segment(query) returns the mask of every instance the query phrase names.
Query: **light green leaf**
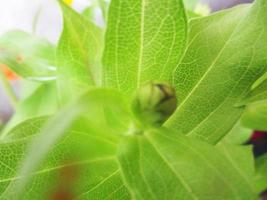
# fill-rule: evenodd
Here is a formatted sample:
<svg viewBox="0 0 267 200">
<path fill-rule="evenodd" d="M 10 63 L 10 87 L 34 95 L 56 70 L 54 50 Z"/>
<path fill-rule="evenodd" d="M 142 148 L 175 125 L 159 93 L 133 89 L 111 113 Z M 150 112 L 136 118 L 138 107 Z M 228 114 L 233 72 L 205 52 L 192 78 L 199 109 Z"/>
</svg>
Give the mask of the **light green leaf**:
<svg viewBox="0 0 267 200">
<path fill-rule="evenodd" d="M 255 168 L 254 157 L 252 149 L 252 146 L 248 145 L 244 146 L 245 145 L 238 145 L 228 144 L 224 142 L 221 142 L 216 146 L 218 150 L 222 153 L 227 162 L 229 162 L 228 165 L 232 167 L 240 177 L 242 177 L 244 182 L 248 185 L 250 185 L 251 190 L 255 191 L 256 194 L 256 191 L 254 187 L 253 180 L 255 176 Z"/>
<path fill-rule="evenodd" d="M 40 132 L 44 124 L 48 121 L 49 117 L 50 116 L 43 116 L 41 117 L 37 117 L 29 119 L 26 120 L 20 123 L 12 129 L 10 131 L 6 137 L 5 136 L 5 141 L 9 141 L 22 139 L 28 137 L 30 137 Z"/>
<path fill-rule="evenodd" d="M 248 105 L 247 105 L 246 109 L 243 115 L 242 116 L 241 121 L 244 126 L 251 129 L 258 130 L 267 131 L 267 100 L 263 101 L 256 102 Z"/>
<path fill-rule="evenodd" d="M 12 128 L 17 125 L 23 121 L 28 119 L 30 118 L 39 117 L 45 115 L 51 115 L 55 113 L 58 109 L 57 92 L 56 87 L 54 82 L 50 82 L 52 83 L 43 84 L 39 87 L 28 97 L 19 103 L 16 109 L 14 114 L 10 120 L 1 134 L 1 139 L 3 139 L 10 130 Z"/>
<path fill-rule="evenodd" d="M 244 105 L 254 102 L 263 100 L 267 100 L 267 80 L 264 81 L 259 85 L 247 94 L 247 96 L 243 99 L 242 100 L 238 105 Z"/>
<path fill-rule="evenodd" d="M 254 82 L 266 71 L 267 61 L 267 26 L 267 2 L 264 0 L 256 0 L 252 6 L 247 5 L 220 12 L 207 17 L 195 19 L 191 21 L 190 32 L 190 40 L 184 55 L 180 63 L 176 68 L 174 72 L 173 83 L 176 88 L 180 104 L 176 111 L 166 123 L 166 126 L 179 130 L 188 136 L 201 139 L 213 144 L 219 142 L 230 130 L 240 117 L 244 109 L 243 107 L 234 107 L 238 103 L 250 89 Z"/>
<path fill-rule="evenodd" d="M 2 196 L 9 199 L 36 199 L 36 195 L 42 195 L 49 191 L 51 186 L 55 185 L 53 180 L 57 180 L 55 175 L 65 166 L 75 166 L 84 171 L 79 179 L 73 185 L 74 198 L 79 199 L 89 199 L 93 198 L 100 199 L 106 198 L 107 199 L 117 199 L 121 198 L 128 199 L 129 195 L 124 185 L 123 186 L 116 159 L 116 146 L 121 133 L 113 134 L 104 122 L 105 115 L 105 111 L 108 107 L 110 112 L 116 113 L 119 118 L 126 117 L 126 112 L 121 109 L 126 109 L 120 95 L 116 91 L 103 89 L 92 89 L 76 101 L 69 105 L 51 119 L 48 122 L 42 129 L 40 133 L 34 138 L 25 159 L 20 160 L 23 166 L 17 164 L 12 167 L 13 174 L 6 170 L 3 170 L 3 174 L 8 173 L 8 178 L 3 179 L 14 180 Z M 18 153 L 21 159 L 25 152 L 20 150 Z M 18 165 L 18 174 L 13 167 Z M 1 159 L 4 164 L 10 161 Z M 128 128 L 127 124 L 124 124 L 125 128 Z M 14 179 L 14 172 L 16 177 L 21 177 Z M 7 147 L 12 150 L 12 146 Z M 63 162 L 73 162 L 66 164 Z M 24 132 L 25 128 L 20 130 Z M 23 132 L 19 135 L 25 135 Z M 13 156 L 17 153 L 11 153 Z M 20 128 L 26 127 L 22 125 Z M 18 133 L 20 131 L 14 130 Z M 11 133 L 8 135 L 15 135 Z"/>
<path fill-rule="evenodd" d="M 64 26 L 63 30 L 58 46 L 56 60 L 57 58 L 58 71 L 59 73 L 58 82 L 60 94 L 60 99 L 61 103 L 65 103 L 88 89 L 88 87 L 99 83 L 100 69 L 101 40 L 101 31 L 98 27 L 81 15 L 77 13 L 72 9 L 63 3 L 64 2 L 59 1 L 63 14 Z"/>
<path fill-rule="evenodd" d="M 62 187 L 67 189 L 69 197 L 77 199 L 119 199 L 123 197 L 123 199 L 129 199 L 128 193 L 122 182 L 117 163 L 114 155 L 116 151 L 115 145 L 112 141 L 106 140 L 103 136 L 99 137 L 89 129 L 84 129 L 83 132 L 77 131 L 74 126 L 65 138 L 51 149 L 48 156 L 43 163 L 35 172 L 31 173 L 31 180 L 17 199 L 25 200 L 36 199 L 42 200 L 55 198 L 56 193 L 63 192 Z M 23 178 L 15 173 L 19 167 L 24 155 L 27 153 L 27 147 L 31 140 L 27 138 L 12 142 L 0 144 L 1 160 L 0 187 L 1 199 L 11 199 L 10 194 L 15 200 L 18 191 L 12 189 L 14 184 L 19 183 Z"/>
<path fill-rule="evenodd" d="M 262 192 L 267 189 L 267 155 L 264 155 L 256 159 L 256 168 L 255 185 L 256 189 L 260 192 Z"/>
<path fill-rule="evenodd" d="M 183 49 L 186 41 L 187 25 L 184 8 L 181 0 L 166 0 L 162 1 L 154 0 L 130 0 L 126 1 L 122 0 L 113 0 L 110 5 L 109 12 L 107 30 L 105 40 L 105 47 L 103 59 L 104 71 L 104 85 L 118 89 L 126 94 L 131 94 L 143 83 L 151 80 L 156 81 L 170 82 L 173 69 L 177 64 Z"/>
<path fill-rule="evenodd" d="M 0 62 L 5 64 L 13 71 L 19 75 L 30 80 L 41 81 L 48 81 L 56 79 L 55 53 L 55 47 L 46 40 L 22 31 L 15 30 L 6 33 L 0 37 Z"/>
<path fill-rule="evenodd" d="M 194 140 L 174 132 L 172 133 L 167 130 L 157 130 L 148 132 L 141 136 L 129 136 L 121 145 L 118 151 L 118 155 L 124 178 L 129 188 L 134 199 L 158 199 L 162 200 L 187 199 L 201 199 L 205 200 L 212 199 L 256 199 L 256 195 L 250 181 L 252 180 L 251 171 L 247 174 L 240 169 L 240 164 L 237 168 L 228 157 L 214 146 Z"/>
</svg>

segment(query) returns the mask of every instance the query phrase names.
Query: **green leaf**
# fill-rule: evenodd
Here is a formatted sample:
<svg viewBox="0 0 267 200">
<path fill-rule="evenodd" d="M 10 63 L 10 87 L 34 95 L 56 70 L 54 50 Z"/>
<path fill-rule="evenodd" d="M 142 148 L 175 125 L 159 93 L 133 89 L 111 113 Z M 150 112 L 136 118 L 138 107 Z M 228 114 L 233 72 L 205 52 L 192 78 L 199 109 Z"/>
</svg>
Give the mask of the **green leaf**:
<svg viewBox="0 0 267 200">
<path fill-rule="evenodd" d="M 256 191 L 254 187 L 253 180 L 255 176 L 255 168 L 254 157 L 252 149 L 252 146 L 250 145 L 243 146 L 239 145 L 228 144 L 224 142 L 221 142 L 216 146 L 219 151 L 223 154 L 228 163 L 236 172 L 240 177 L 242 177 L 244 182 L 248 185 L 250 185 L 251 190 L 253 190 L 256 194 Z"/>
<path fill-rule="evenodd" d="M 19 75 L 30 80 L 41 81 L 48 81 L 56 79 L 55 53 L 55 47 L 46 40 L 22 31 L 14 30 L 6 33 L 0 37 L 0 62 L 5 64 L 13 71 Z"/>
<path fill-rule="evenodd" d="M 26 120 L 20 123 L 16 126 L 10 130 L 6 138 L 5 137 L 5 141 L 9 141 L 22 139 L 28 137 L 30 137 L 40 132 L 44 124 L 48 121 L 49 117 L 47 116 L 42 116 L 40 117 L 36 117 L 29 119 Z"/>
<path fill-rule="evenodd" d="M 59 75 L 58 80 L 59 89 L 60 93 L 60 100 L 63 104 L 80 94 L 88 89 L 88 87 L 96 84 L 100 82 L 100 66 L 101 42 L 101 30 L 94 24 L 81 15 L 77 13 L 63 2 L 59 1 L 63 14 L 64 26 L 62 34 L 59 41 L 57 52 L 57 63 Z"/>
<path fill-rule="evenodd" d="M 172 133 L 167 130 L 155 130 L 146 133 L 142 136 L 129 136 L 120 146 L 118 153 L 119 160 L 125 180 L 131 192 L 133 199 L 164 199 L 169 200 L 174 199 L 228 199 L 256 199 L 256 195 L 250 182 L 253 177 L 250 176 L 251 172 L 248 174 L 241 174 L 240 166 L 236 167 L 228 157 L 214 146 L 194 140 L 174 132 Z"/>
<path fill-rule="evenodd" d="M 16 170 L 20 164 L 27 151 L 28 142 L 32 141 L 27 138 L 8 143 L 4 143 L 0 144 L 1 160 L 0 187 L 1 199 L 14 199 L 16 198 L 24 200 L 37 199 L 54 199 L 57 193 L 64 191 L 62 188 L 67 190 L 69 197 L 77 199 L 119 199 L 125 197 L 122 199 L 129 199 L 128 193 L 122 182 L 117 163 L 114 155 L 116 151 L 115 144 L 111 141 L 107 140 L 101 136 L 100 137 L 89 129 L 84 128 L 83 131 L 76 130 L 75 125 L 69 132 L 67 136 L 54 147 L 50 151 L 45 160 L 39 168 L 31 174 L 31 180 L 23 192 L 18 196 L 18 190 L 13 190 L 13 184 L 20 183 L 23 177 L 16 174 Z"/>
<path fill-rule="evenodd" d="M 251 129 L 258 130 L 267 131 L 267 100 L 263 101 L 256 102 L 248 105 L 247 105 L 246 109 L 243 115 L 242 116 L 241 121 L 244 126 Z"/>
<path fill-rule="evenodd" d="M 127 196 L 128 193 L 122 191 L 126 191 L 124 186 L 122 185 L 115 157 L 116 144 L 120 136 L 120 133 L 114 134 L 104 120 L 106 116 L 104 111 L 109 108 L 110 112 L 116 113 L 117 117 L 122 118 L 127 118 L 127 112 L 120 94 L 113 90 L 99 89 L 92 89 L 75 101 L 63 109 L 47 122 L 38 135 L 34 139 L 29 147 L 29 152 L 21 163 L 22 165 L 18 171 L 17 176 L 22 177 L 18 180 L 11 183 L 8 190 L 3 195 L 8 198 L 14 199 L 18 198 L 21 199 L 21 195 L 27 194 L 28 188 L 32 188 L 32 195 L 38 194 L 40 189 L 34 184 L 45 184 L 48 186 L 42 186 L 42 195 L 45 189 L 49 189 L 50 182 L 42 181 L 44 179 L 36 177 L 37 183 L 31 180 L 32 174 L 43 175 L 42 172 L 47 173 L 47 168 L 38 170 L 41 163 L 45 160 L 49 163 L 50 167 L 57 169 L 61 166 L 58 162 L 67 156 L 71 160 L 73 158 L 79 160 L 76 162 L 83 164 L 89 160 L 89 167 L 85 167 L 92 175 L 88 175 L 81 180 L 93 179 L 87 184 L 96 184 L 92 187 L 83 182 L 74 189 L 85 190 L 87 192 L 77 192 L 77 198 L 85 199 L 89 199 L 97 194 L 112 198 L 119 193 Z M 50 152 L 62 142 L 68 141 L 68 137 L 72 143 L 64 145 L 64 149 L 59 152 L 61 156 Z M 95 159 L 100 162 L 95 169 L 90 161 Z M 101 179 L 98 183 L 92 176 L 98 173 L 97 178 Z M 108 157 L 112 156 L 111 163 L 104 159 Z M 72 149 L 73 155 L 69 155 L 68 149 Z M 77 139 L 76 134 L 82 135 L 81 139 Z M 107 174 L 108 169 L 113 172 Z M 72 138 L 70 132 L 75 134 Z M 129 127 L 125 122 L 124 126 Z M 105 155 L 100 154 L 104 151 Z M 102 189 L 107 191 L 103 193 Z M 51 176 L 48 172 L 47 176 Z M 16 194 L 12 193 L 16 190 Z M 102 194 L 98 194 L 100 190 Z M 121 124 L 116 125 L 121 127 Z M 57 153 L 59 150 L 55 150 Z M 80 150 L 82 154 L 80 155 Z M 81 157 L 81 155 L 86 157 Z"/>
<path fill-rule="evenodd" d="M 253 130 L 247 128 L 243 126 L 241 122 L 239 120 L 234 127 L 231 130 L 220 142 L 221 144 L 221 142 L 229 144 L 240 145 L 241 145 L 247 142 L 250 138 L 253 133 Z"/>
<path fill-rule="evenodd" d="M 267 189 L 267 155 L 264 155 L 256 159 L 256 168 L 255 185 L 256 189 L 260 192 L 262 192 Z"/>
<path fill-rule="evenodd" d="M 58 109 L 57 92 L 56 87 L 54 82 L 49 83 L 43 84 L 39 87 L 28 97 L 19 103 L 16 109 L 14 114 L 10 120 L 1 134 L 1 138 L 2 140 L 5 136 L 10 130 L 12 128 L 22 122 L 30 118 L 39 117 L 45 115 L 51 115 L 55 113 Z"/>
<path fill-rule="evenodd" d="M 190 39 L 184 55 L 174 72 L 173 83 L 176 88 L 180 104 L 176 111 L 166 123 L 166 126 L 179 130 L 188 136 L 201 139 L 213 144 L 218 143 L 231 129 L 240 117 L 244 109 L 243 107 L 234 107 L 240 101 L 249 90 L 255 81 L 266 71 L 267 61 L 267 26 L 267 11 L 267 2 L 264 0 L 258 0 L 251 6 L 247 5 L 220 12 L 207 17 L 196 19 L 191 21 L 190 30 Z"/>
<path fill-rule="evenodd" d="M 126 1 L 120 0 L 113 0 L 110 5 L 109 12 L 107 29 L 105 39 L 105 47 L 103 59 L 104 70 L 104 85 L 118 89 L 126 94 L 130 95 L 143 83 L 151 80 L 165 82 L 170 82 L 173 69 L 177 64 L 183 49 L 186 41 L 187 25 L 184 8 L 181 0 L 166 0 L 162 1 L 154 0 L 130 0 Z"/>
<path fill-rule="evenodd" d="M 245 148 L 241 150 L 237 147 L 227 146 L 219 148 L 184 136 L 166 129 L 146 132 L 144 136 L 132 136 L 117 149 L 117 145 L 120 141 L 120 134 L 113 134 L 103 122 L 101 108 L 103 104 L 105 109 L 109 107 L 111 113 L 116 113 L 118 118 L 125 118 L 120 109 L 116 110 L 116 105 L 121 108 L 124 104 L 119 94 L 112 90 L 100 89 L 95 89 L 88 92 L 49 121 L 39 134 L 32 138 L 34 130 L 39 131 L 40 127 L 32 127 L 31 123 L 42 125 L 42 119 L 34 119 L 18 126 L 8 135 L 21 139 L 11 142 L 0 143 L 0 150 L 8 154 L 0 154 L 1 163 L 0 182 L 0 191 L 3 192 L 1 198 L 6 199 L 49 199 L 64 185 L 75 199 L 165 199 L 205 199 L 208 195 L 212 200 L 219 196 L 223 199 L 254 199 L 255 195 L 250 181 L 252 172 L 251 163 L 251 149 Z M 77 174 L 73 180 L 66 183 L 63 172 L 74 169 Z M 118 166 L 117 151 L 120 164 Z M 84 113 L 81 117 L 77 117 L 82 113 Z M 30 153 L 26 154 L 28 148 Z"/>
</svg>

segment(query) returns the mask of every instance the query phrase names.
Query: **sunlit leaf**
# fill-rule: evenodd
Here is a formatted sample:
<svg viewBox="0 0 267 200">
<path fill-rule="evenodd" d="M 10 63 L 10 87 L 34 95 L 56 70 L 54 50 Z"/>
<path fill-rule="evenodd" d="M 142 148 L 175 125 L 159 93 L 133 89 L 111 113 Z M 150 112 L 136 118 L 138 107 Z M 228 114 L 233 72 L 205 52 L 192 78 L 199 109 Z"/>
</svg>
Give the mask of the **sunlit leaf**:
<svg viewBox="0 0 267 200">
<path fill-rule="evenodd" d="M 18 124 L 18 125 L 11 129 L 7 136 L 5 137 L 5 141 L 9 141 L 21 139 L 28 137 L 30 137 L 40 132 L 44 124 L 48 121 L 49 117 L 50 116 L 42 116 L 40 117 L 36 117 L 29 119 L 26 120 Z"/>
<path fill-rule="evenodd" d="M 265 73 L 267 64 L 267 29 L 267 11 L 267 2 L 264 0 L 257 0 L 252 6 L 248 5 L 242 6 L 232 9 L 214 14 L 210 16 L 196 19 L 191 21 L 190 30 L 190 37 L 188 45 L 184 55 L 180 63 L 176 68 L 173 75 L 173 82 L 180 100 L 180 104 L 173 116 L 166 122 L 166 126 L 179 130 L 188 136 L 201 139 L 213 144 L 219 142 L 231 129 L 240 117 L 244 109 L 243 107 L 236 107 L 236 103 L 238 103 L 250 89 L 254 82 Z"/>
<path fill-rule="evenodd" d="M 2 133 L 0 138 L 4 138 L 7 133 L 12 128 L 16 125 L 27 119 L 47 115 L 51 115 L 55 113 L 58 109 L 57 92 L 56 88 L 55 83 L 51 82 L 52 83 L 43 84 L 36 89 L 31 95 L 19 103 L 17 106 L 14 114 L 6 126 Z"/>
<path fill-rule="evenodd" d="M 89 86 L 93 86 L 100 82 L 100 62 L 99 64 L 101 49 L 101 30 L 94 24 L 88 20 L 60 1 L 59 1 L 62 9 L 64 22 L 63 24 L 64 28 L 59 41 L 57 52 L 57 57 L 56 57 L 59 75 L 58 77 L 58 81 L 60 96 L 60 100 L 63 104 L 70 100 L 76 96 L 87 90 Z"/>
<path fill-rule="evenodd" d="M 240 168 L 241 166 L 236 167 L 232 160 L 228 158 L 224 151 L 223 153 L 214 147 L 205 143 L 199 142 L 174 132 L 174 134 L 167 130 L 156 131 L 148 132 L 140 136 L 129 136 L 121 145 L 119 149 L 119 160 L 126 182 L 132 193 L 133 199 L 157 199 L 161 200 L 182 199 L 255 199 L 256 197 L 253 186 L 251 184 L 253 171 L 249 169 L 249 173 L 242 173 L 247 171 Z M 246 165 L 251 165 L 249 161 Z"/>
<path fill-rule="evenodd" d="M 126 1 L 120 0 L 113 0 L 110 5 L 109 12 L 107 30 L 105 40 L 105 47 L 103 61 L 104 69 L 104 85 L 110 87 L 117 88 L 125 94 L 132 94 L 142 83 L 152 80 L 170 82 L 173 69 L 178 62 L 186 41 L 187 25 L 184 8 L 181 0 L 166 0 L 162 1 L 154 0 L 149 1 L 143 0 L 130 0 Z"/>
<path fill-rule="evenodd" d="M 64 162 L 67 162 L 67 166 L 77 166 L 79 170 L 82 166 L 82 175 L 73 186 L 74 198 L 89 199 L 96 196 L 113 198 L 117 196 L 127 198 L 128 193 L 123 185 L 115 157 L 116 153 L 116 143 L 118 142 L 119 134 L 113 134 L 103 122 L 104 115 L 100 108 L 109 108 L 120 117 L 125 117 L 124 111 L 120 110 L 124 105 L 119 94 L 112 90 L 96 89 L 88 92 L 72 104 L 68 106 L 48 121 L 40 133 L 36 135 L 30 144 L 28 154 L 23 150 L 19 150 L 21 166 L 17 163 L 14 163 L 12 173 L 6 170 L 2 170 L 4 175 L 8 172 L 8 177 L 3 179 L 14 180 L 6 191 L 2 196 L 7 198 L 32 199 L 36 198 L 37 194 L 45 195 L 49 190 L 55 183 L 55 172 L 57 172 L 65 166 Z M 21 178 L 14 178 L 15 166 L 19 173 L 15 175 Z M 17 151 L 15 143 L 14 147 L 9 145 L 10 150 Z M 22 159 L 26 153 L 26 159 Z M 98 122 L 102 122 L 101 127 Z M 20 130 L 25 132 L 25 128 Z M 3 159 L 3 163 L 8 162 Z M 47 161 L 42 164 L 43 160 Z M 19 132 L 17 129 L 13 131 Z"/>
<path fill-rule="evenodd" d="M 12 190 L 12 184 L 20 183 L 22 177 L 16 174 L 16 170 L 24 158 L 23 157 L 27 152 L 27 147 L 31 140 L 27 138 L 12 142 L 6 143 L 0 145 L 0 152 L 5 152 L 13 156 L 3 156 L 6 154 L 1 154 L 0 190 L 2 194 L 1 199 L 18 199 L 22 200 L 37 199 L 43 200 L 48 199 L 54 199 L 60 192 L 70 197 L 68 198 L 83 199 L 101 199 L 105 198 L 110 199 L 118 199 L 122 197 L 127 200 L 128 193 L 126 189 L 123 185 L 116 160 L 114 156 L 116 150 L 113 142 L 93 134 L 90 129 L 84 128 L 83 132 L 77 131 L 74 126 L 65 138 L 53 148 L 51 150 L 42 165 L 34 172 L 31 175 L 30 181 L 18 198 L 17 194 L 18 190 Z M 8 186 L 11 182 L 11 186 Z M 65 188 L 67 190 L 61 190 Z"/>
</svg>

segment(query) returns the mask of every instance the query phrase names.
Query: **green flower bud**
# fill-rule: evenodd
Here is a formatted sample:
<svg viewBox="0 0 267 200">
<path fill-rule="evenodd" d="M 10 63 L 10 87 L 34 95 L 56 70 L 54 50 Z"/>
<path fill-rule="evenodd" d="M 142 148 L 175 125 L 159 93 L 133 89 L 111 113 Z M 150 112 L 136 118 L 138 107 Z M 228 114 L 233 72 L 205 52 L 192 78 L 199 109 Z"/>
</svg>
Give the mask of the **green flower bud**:
<svg viewBox="0 0 267 200">
<path fill-rule="evenodd" d="M 160 126 L 172 115 L 176 108 L 177 104 L 177 100 L 175 94 L 175 90 L 170 85 L 162 83 L 149 83 L 139 88 L 133 101 L 132 106 L 133 111 L 135 115 L 139 120 L 143 124 L 150 126 Z"/>
</svg>

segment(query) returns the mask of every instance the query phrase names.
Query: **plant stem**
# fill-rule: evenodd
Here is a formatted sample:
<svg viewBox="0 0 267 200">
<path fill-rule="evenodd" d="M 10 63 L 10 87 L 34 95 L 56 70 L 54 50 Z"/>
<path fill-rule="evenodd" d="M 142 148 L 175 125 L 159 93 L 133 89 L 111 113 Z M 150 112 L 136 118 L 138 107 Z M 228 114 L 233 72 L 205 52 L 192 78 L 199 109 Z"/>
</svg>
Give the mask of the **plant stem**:
<svg viewBox="0 0 267 200">
<path fill-rule="evenodd" d="M 10 84 L 9 80 L 8 80 L 2 70 L 0 68 L 0 80 L 2 83 L 3 88 L 5 91 L 10 101 L 10 103 L 14 109 L 16 107 L 18 100 L 16 95 L 11 85 Z"/>
</svg>

